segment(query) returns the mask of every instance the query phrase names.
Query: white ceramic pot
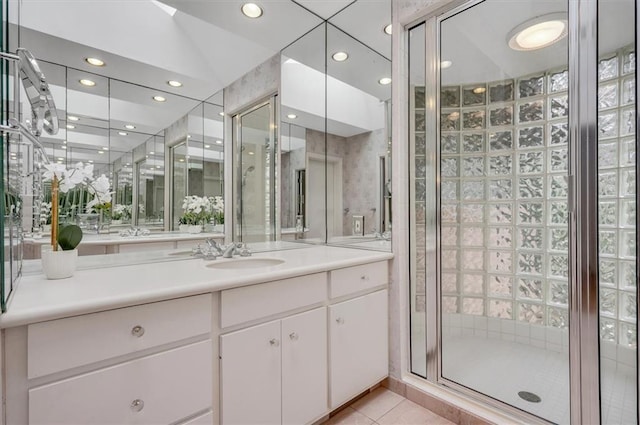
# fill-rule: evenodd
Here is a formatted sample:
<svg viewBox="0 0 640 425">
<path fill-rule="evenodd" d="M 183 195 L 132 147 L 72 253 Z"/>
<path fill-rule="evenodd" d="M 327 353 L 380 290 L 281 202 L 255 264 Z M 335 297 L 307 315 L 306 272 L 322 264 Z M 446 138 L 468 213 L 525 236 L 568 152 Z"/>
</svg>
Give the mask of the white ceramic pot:
<svg viewBox="0 0 640 425">
<path fill-rule="evenodd" d="M 69 250 L 63 250 L 53 251 L 50 246 L 45 245 L 41 252 L 41 259 L 43 271 L 48 279 L 62 279 L 70 277 L 75 273 L 77 262 L 77 257 L 78 253 L 77 249 Z"/>
<path fill-rule="evenodd" d="M 113 225 L 120 225 L 122 224 L 122 220 L 121 219 L 119 220 L 112 220 L 111 223 Z"/>
<path fill-rule="evenodd" d="M 179 231 L 182 233 L 187 233 L 189 232 L 189 228 L 190 226 L 186 224 L 180 224 L 179 227 Z"/>
<path fill-rule="evenodd" d="M 201 233 L 202 229 L 202 226 L 200 225 L 189 225 L 188 229 L 188 233 L 195 234 Z"/>
</svg>

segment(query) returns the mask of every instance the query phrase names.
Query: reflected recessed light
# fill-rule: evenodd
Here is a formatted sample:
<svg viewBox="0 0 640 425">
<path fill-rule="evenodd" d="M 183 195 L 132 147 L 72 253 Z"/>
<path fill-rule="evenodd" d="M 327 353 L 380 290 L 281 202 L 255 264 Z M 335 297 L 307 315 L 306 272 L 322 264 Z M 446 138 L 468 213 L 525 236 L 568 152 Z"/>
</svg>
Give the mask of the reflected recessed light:
<svg viewBox="0 0 640 425">
<path fill-rule="evenodd" d="M 534 18 L 523 23 L 514 28 L 507 36 L 508 46 L 515 50 L 524 51 L 537 50 L 552 45 L 566 36 L 568 31 L 567 15 L 563 13 L 553 13 Z"/>
<path fill-rule="evenodd" d="M 158 165 L 157 164 L 156 169 L 160 169 L 161 167 L 162 166 Z"/>
<path fill-rule="evenodd" d="M 158 95 L 154 96 L 153 95 L 153 100 L 154 100 L 158 102 L 165 102 L 166 100 L 166 98 L 162 96 Z"/>
<path fill-rule="evenodd" d="M 97 58 L 89 57 L 88 57 L 84 59 L 88 64 L 99 67 L 105 66 L 105 62 Z"/>
<path fill-rule="evenodd" d="M 257 4 L 253 3 L 247 3 L 242 6 L 241 10 L 244 15 L 250 18 L 256 18 L 260 17 L 263 13 L 262 9 Z"/>
<path fill-rule="evenodd" d="M 130 166 L 130 163 L 126 163 L 127 166 Z"/>
<path fill-rule="evenodd" d="M 119 131 L 118 134 L 122 136 L 127 136 L 128 134 L 128 133 L 123 131 Z"/>
<path fill-rule="evenodd" d="M 64 158 L 60 157 L 56 158 L 59 160 L 57 161 L 64 161 Z"/>
<path fill-rule="evenodd" d="M 96 85 L 97 84 L 93 81 L 88 79 L 81 79 L 79 80 L 80 84 L 81 84 L 85 86 L 92 87 Z"/>
<path fill-rule="evenodd" d="M 389 25 L 385 26 L 383 30 L 385 34 L 391 35 L 392 33 L 392 24 L 387 24 Z"/>
<path fill-rule="evenodd" d="M 91 163 L 95 162 L 92 160 L 87 161 L 90 163 Z"/>
<path fill-rule="evenodd" d="M 204 145 L 205 148 L 209 148 L 212 146 L 208 145 Z"/>
<path fill-rule="evenodd" d="M 441 69 L 445 69 L 451 67 L 452 65 L 452 61 L 446 60 L 444 60 L 440 62 Z"/>
<path fill-rule="evenodd" d="M 184 162 L 184 159 L 180 158 L 179 161 L 180 162 Z"/>
<path fill-rule="evenodd" d="M 221 116 L 224 116 L 226 114 L 223 112 L 219 112 L 220 117 Z"/>
<path fill-rule="evenodd" d="M 69 124 L 65 126 L 67 127 L 65 128 L 69 129 L 73 129 L 77 128 L 73 125 Z"/>
<path fill-rule="evenodd" d="M 67 147 L 63 145 L 63 146 L 60 147 L 63 149 L 67 149 Z"/>
<path fill-rule="evenodd" d="M 150 155 L 152 155 L 156 152 L 150 151 L 152 152 L 149 152 Z"/>
<path fill-rule="evenodd" d="M 349 56 L 348 57 L 348 53 L 340 51 L 338 52 L 337 52 L 332 55 L 333 60 L 340 62 L 347 60 Z"/>
<path fill-rule="evenodd" d="M 377 82 L 382 85 L 386 85 L 390 84 L 392 80 L 388 77 L 383 77 Z"/>
<path fill-rule="evenodd" d="M 254 152 L 250 151 L 247 153 L 250 155 L 254 155 Z"/>
<path fill-rule="evenodd" d="M 221 140 L 216 140 L 216 144 L 223 144 L 223 141 Z"/>
<path fill-rule="evenodd" d="M 166 83 L 169 85 L 173 87 L 182 87 L 183 84 L 181 82 L 174 80 L 170 80 Z"/>
<path fill-rule="evenodd" d="M 288 113 L 287 118 L 292 119 L 296 119 L 297 117 L 297 115 L 295 114 L 289 114 Z"/>
<path fill-rule="evenodd" d="M 104 154 L 104 151 L 100 150 L 99 149 L 98 154 Z"/>
<path fill-rule="evenodd" d="M 57 162 L 58 164 L 62 164 L 64 162 L 59 160 Z"/>
<path fill-rule="evenodd" d="M 63 144 L 66 144 L 67 143 L 66 139 L 64 142 L 63 140 Z"/>
<path fill-rule="evenodd" d="M 189 139 L 192 137 L 189 133 L 187 136 L 188 140 Z"/>
<path fill-rule="evenodd" d="M 108 151 L 108 147 L 103 147 L 104 152 L 105 151 Z"/>
<path fill-rule="evenodd" d="M 486 88 L 484 87 L 477 87 L 473 89 L 473 93 L 477 94 L 481 94 L 486 92 Z"/>
<path fill-rule="evenodd" d="M 132 130 L 136 128 L 135 126 L 131 124 L 128 124 L 124 126 L 127 129 Z"/>
<path fill-rule="evenodd" d="M 79 121 L 79 118 L 75 116 L 67 116 L 67 119 L 70 121 Z"/>
</svg>

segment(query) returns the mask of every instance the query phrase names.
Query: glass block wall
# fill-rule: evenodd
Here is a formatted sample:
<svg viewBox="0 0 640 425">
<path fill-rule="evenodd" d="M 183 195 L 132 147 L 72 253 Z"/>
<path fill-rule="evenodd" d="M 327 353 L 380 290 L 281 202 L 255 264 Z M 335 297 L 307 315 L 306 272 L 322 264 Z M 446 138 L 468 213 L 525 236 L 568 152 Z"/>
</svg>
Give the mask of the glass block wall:
<svg viewBox="0 0 640 425">
<path fill-rule="evenodd" d="M 623 50 L 614 54 L 608 55 L 601 60 L 599 66 L 598 120 L 599 148 L 598 166 L 599 170 L 599 238 L 600 268 L 600 332 L 602 340 L 619 343 L 624 346 L 637 347 L 636 325 L 637 307 L 636 244 L 636 169 L 635 52 Z"/>
<path fill-rule="evenodd" d="M 441 93 L 441 281 L 443 313 L 457 313 L 488 316 L 562 328 L 568 326 L 568 218 L 567 214 L 568 132 L 568 74 L 565 68 L 514 79 L 464 86 L 443 87 Z M 629 51 L 622 51 L 609 56 L 601 62 L 599 98 L 601 219 L 601 291 L 602 331 L 611 340 L 631 345 L 635 344 L 635 283 L 635 169 L 635 110 L 635 54 Z M 423 167 L 424 137 L 424 111 L 420 108 L 424 93 L 415 88 L 415 212 L 421 211 L 425 184 Z"/>
</svg>

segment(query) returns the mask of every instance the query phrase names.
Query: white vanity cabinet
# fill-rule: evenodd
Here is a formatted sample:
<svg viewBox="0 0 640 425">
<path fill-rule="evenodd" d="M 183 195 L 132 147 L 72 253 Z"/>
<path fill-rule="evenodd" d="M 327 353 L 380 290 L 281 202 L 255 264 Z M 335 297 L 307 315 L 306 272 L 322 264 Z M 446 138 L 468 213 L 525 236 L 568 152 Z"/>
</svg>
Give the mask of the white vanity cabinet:
<svg viewBox="0 0 640 425">
<path fill-rule="evenodd" d="M 313 310 L 227 334 L 221 337 L 221 365 L 222 423 L 230 425 L 263 424 L 306 424 L 322 416 L 327 411 L 327 392 L 326 307 L 321 307 Z"/>
<path fill-rule="evenodd" d="M 28 425 L 77 424 L 88 425 L 137 424 L 141 425 L 213 423 L 212 409 L 214 405 L 214 344 L 211 338 L 213 294 L 200 295 L 42 322 L 6 330 L 7 347 L 12 347 L 6 352 L 7 398 L 6 424 Z"/>
</svg>

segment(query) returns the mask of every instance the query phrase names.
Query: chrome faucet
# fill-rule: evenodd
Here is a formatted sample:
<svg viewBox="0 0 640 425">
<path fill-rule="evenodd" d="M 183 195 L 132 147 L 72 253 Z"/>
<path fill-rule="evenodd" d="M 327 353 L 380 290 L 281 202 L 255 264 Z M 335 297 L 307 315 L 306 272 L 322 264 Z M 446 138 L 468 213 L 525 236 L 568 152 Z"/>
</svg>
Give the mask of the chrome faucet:
<svg viewBox="0 0 640 425">
<path fill-rule="evenodd" d="M 211 238 L 205 240 L 208 246 L 210 251 L 214 251 L 218 256 L 224 256 L 224 252 L 222 247 L 215 239 Z"/>
<path fill-rule="evenodd" d="M 251 256 L 251 251 L 247 248 L 245 244 L 238 242 L 237 243 L 231 242 L 224 250 L 222 257 L 225 258 L 233 258 L 233 255 L 239 255 L 243 257 Z"/>
</svg>

